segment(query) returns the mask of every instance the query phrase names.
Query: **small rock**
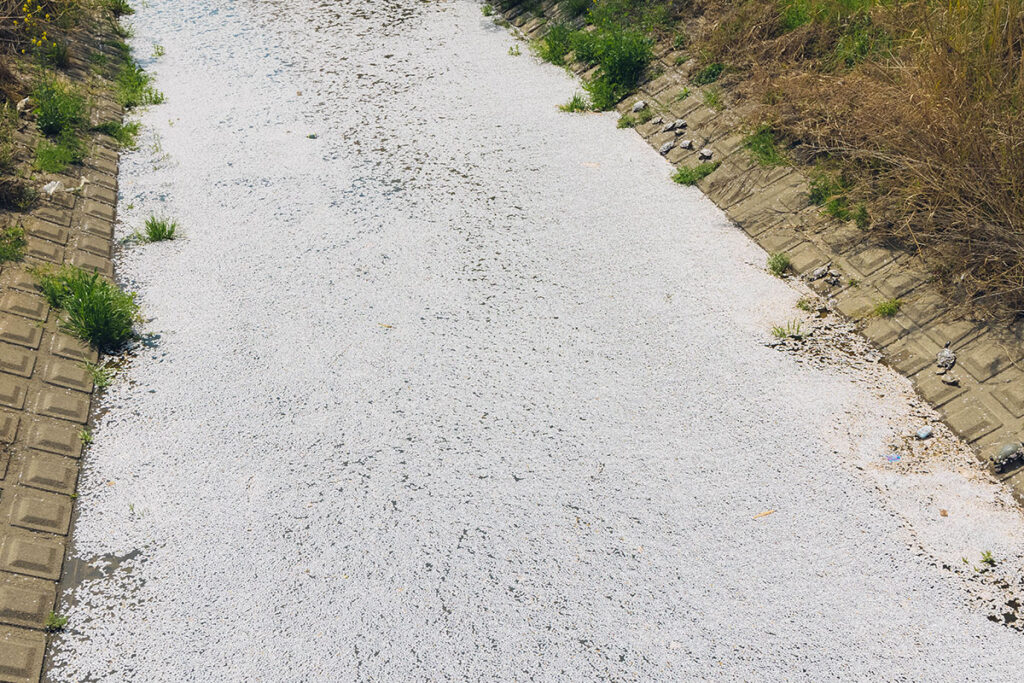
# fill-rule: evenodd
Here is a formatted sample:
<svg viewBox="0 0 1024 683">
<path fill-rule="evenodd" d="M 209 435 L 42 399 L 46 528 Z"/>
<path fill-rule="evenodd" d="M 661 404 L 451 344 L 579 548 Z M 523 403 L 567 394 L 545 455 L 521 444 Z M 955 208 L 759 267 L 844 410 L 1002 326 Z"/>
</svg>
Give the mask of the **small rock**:
<svg viewBox="0 0 1024 683">
<path fill-rule="evenodd" d="M 713 156 L 713 151 L 708 148 L 702 148 L 698 154 L 698 156 L 701 161 L 705 161 L 710 160 Z"/>
<path fill-rule="evenodd" d="M 689 139 L 684 139 L 677 144 L 681 149 L 692 150 L 694 147 L 693 141 Z"/>
<path fill-rule="evenodd" d="M 659 153 L 664 156 L 675 147 L 675 143 L 670 141 L 663 144 L 659 150 Z"/>
<path fill-rule="evenodd" d="M 933 429 L 929 424 L 920 428 L 916 433 L 916 438 L 920 440 L 924 440 L 930 438 L 933 433 Z"/>
<path fill-rule="evenodd" d="M 960 386 L 960 379 L 954 374 L 945 370 L 943 370 L 940 378 L 941 382 L 947 385 L 952 386 Z"/>
<path fill-rule="evenodd" d="M 632 112 L 637 113 L 647 108 L 647 102 L 641 100 L 634 103 L 632 107 Z"/>
</svg>

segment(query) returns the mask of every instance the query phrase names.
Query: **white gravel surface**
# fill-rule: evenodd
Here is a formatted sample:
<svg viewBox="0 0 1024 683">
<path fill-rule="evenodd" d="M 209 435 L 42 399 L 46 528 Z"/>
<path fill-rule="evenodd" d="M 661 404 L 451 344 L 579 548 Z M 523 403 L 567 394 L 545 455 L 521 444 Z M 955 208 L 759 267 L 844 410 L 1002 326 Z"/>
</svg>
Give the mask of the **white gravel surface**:
<svg viewBox="0 0 1024 683">
<path fill-rule="evenodd" d="M 56 639 L 49 676 L 57 681 L 729 680 L 1018 680 L 1024 663 L 1021 635 L 987 619 L 947 559 L 985 551 L 1020 557 L 1020 516 L 961 452 L 949 459 L 890 464 L 881 457 L 916 424 L 906 382 L 877 367 L 803 362 L 764 345 L 768 328 L 796 316 L 797 291 L 763 271 L 765 256 L 699 192 L 669 182 L 670 166 L 612 115 L 564 115 L 555 109 L 579 88 L 567 74 L 508 51 L 512 38 L 469 1 L 150 0 L 133 18 L 140 56 L 166 46 L 166 57 L 146 62 L 168 102 L 144 114 L 142 149 L 125 155 L 121 173 L 123 235 L 151 212 L 181 220 L 185 239 L 127 249 L 117 265 L 124 282 L 139 291 L 152 338 L 108 391 L 81 485 L 73 555 L 89 576 L 63 597 L 71 630 Z"/>
</svg>

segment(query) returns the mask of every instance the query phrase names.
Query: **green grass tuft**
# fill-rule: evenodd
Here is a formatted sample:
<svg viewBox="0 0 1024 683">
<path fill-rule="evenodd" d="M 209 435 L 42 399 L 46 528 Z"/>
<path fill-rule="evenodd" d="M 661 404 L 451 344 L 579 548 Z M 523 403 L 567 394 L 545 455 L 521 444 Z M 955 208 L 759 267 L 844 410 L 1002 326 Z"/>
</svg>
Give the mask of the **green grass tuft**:
<svg viewBox="0 0 1024 683">
<path fill-rule="evenodd" d="M 744 139 L 744 146 L 759 164 L 766 167 L 783 166 L 789 163 L 778 147 L 773 130 L 770 125 L 762 125 Z"/>
<path fill-rule="evenodd" d="M 40 140 L 35 151 L 35 167 L 41 171 L 51 173 L 62 173 L 70 164 L 81 164 L 86 154 L 85 144 L 75 131 L 67 129 L 61 133 L 56 142 L 52 142 L 48 140 Z"/>
<path fill-rule="evenodd" d="M 889 318 L 893 317 L 900 311 L 903 301 L 897 298 L 892 298 L 877 303 L 874 307 L 873 312 L 875 316 Z"/>
<path fill-rule="evenodd" d="M 725 70 L 725 65 L 720 62 L 713 62 L 705 66 L 692 77 L 692 82 L 697 85 L 707 85 L 717 81 Z"/>
<path fill-rule="evenodd" d="M 134 294 L 125 292 L 112 282 L 95 273 L 90 273 L 76 266 L 66 265 L 55 271 L 34 270 L 34 274 L 46 299 L 55 308 L 62 309 L 66 315 L 60 326 L 100 350 L 108 352 L 120 349 L 133 335 L 133 325 L 139 318 L 139 308 Z"/>
<path fill-rule="evenodd" d="M 122 147 L 131 148 L 135 148 L 138 135 L 141 127 L 139 122 L 134 122 L 123 123 L 116 121 L 107 121 L 92 128 L 92 130 L 106 134 L 115 139 Z"/>
<path fill-rule="evenodd" d="M 118 102 L 127 109 L 142 106 L 161 104 L 164 100 L 164 95 L 151 86 L 152 76 L 146 72 L 135 62 L 129 58 L 122 66 L 115 80 L 115 97 Z"/>
<path fill-rule="evenodd" d="M 721 163 L 717 161 L 715 162 L 702 162 L 693 168 L 685 167 L 680 167 L 672 178 L 677 183 L 690 186 L 694 185 L 715 171 Z"/>
<path fill-rule="evenodd" d="M 51 633 L 63 630 L 68 622 L 68 618 L 65 616 L 58 615 L 54 612 L 50 611 L 46 618 L 44 626 L 45 630 Z"/>
<path fill-rule="evenodd" d="M 23 258 L 26 244 L 24 229 L 20 226 L 8 226 L 0 229 L 0 263 L 11 261 L 19 261 Z"/>
<path fill-rule="evenodd" d="M 709 108 L 715 111 L 722 111 L 725 107 L 721 89 L 717 87 L 710 87 L 704 93 L 704 102 Z"/>
<path fill-rule="evenodd" d="M 136 11 L 128 4 L 127 0 L 103 0 L 103 6 L 108 11 L 116 18 L 126 15 L 131 15 Z"/>
<path fill-rule="evenodd" d="M 770 255 L 767 261 L 767 267 L 770 272 L 777 277 L 783 277 L 789 269 L 791 265 L 790 257 L 784 253 L 778 252 Z"/>
<path fill-rule="evenodd" d="M 149 217 L 145 222 L 142 230 L 135 233 L 135 237 L 140 241 L 147 242 L 153 242 L 173 240 L 177 237 L 177 231 L 178 225 L 176 220 L 155 216 Z"/>
<path fill-rule="evenodd" d="M 584 112 L 590 109 L 589 105 L 585 97 L 580 93 L 575 93 L 567 103 L 558 106 L 559 109 L 564 112 Z"/>
<path fill-rule="evenodd" d="M 76 130 L 86 123 L 86 100 L 69 86 L 55 79 L 50 79 L 39 82 L 32 92 L 32 99 L 35 104 L 36 124 L 39 130 L 47 135 L 56 136 L 66 130 Z"/>
</svg>

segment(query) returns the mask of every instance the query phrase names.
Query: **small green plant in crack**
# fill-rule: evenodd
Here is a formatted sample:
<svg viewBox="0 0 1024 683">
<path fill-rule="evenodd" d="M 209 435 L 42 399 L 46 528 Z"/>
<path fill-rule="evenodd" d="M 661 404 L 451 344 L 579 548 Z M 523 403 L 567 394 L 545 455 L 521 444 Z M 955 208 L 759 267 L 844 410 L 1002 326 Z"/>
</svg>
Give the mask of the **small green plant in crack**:
<svg viewBox="0 0 1024 683">
<path fill-rule="evenodd" d="M 4 263 L 10 261 L 20 261 L 24 256 L 24 252 L 26 247 L 26 243 L 24 229 L 20 226 L 13 225 L 0 228 L 0 263 Z"/>
<path fill-rule="evenodd" d="M 695 74 L 692 80 L 695 85 L 707 85 L 717 81 L 725 70 L 725 65 L 720 62 L 714 62 L 708 64 Z"/>
<path fill-rule="evenodd" d="M 774 337 L 780 339 L 791 338 L 800 339 L 804 336 L 801 330 L 802 325 L 800 321 L 788 321 L 784 326 L 773 326 L 771 332 Z"/>
<path fill-rule="evenodd" d="M 119 39 L 129 39 L 135 36 L 133 27 L 125 25 L 118 21 L 115 20 L 110 22 L 112 31 Z"/>
<path fill-rule="evenodd" d="M 782 166 L 788 163 L 786 158 L 779 149 L 773 129 L 770 125 L 765 124 L 760 126 L 744 139 L 744 146 L 755 160 L 761 165 L 767 167 Z"/>
<path fill-rule="evenodd" d="M 617 128 L 634 128 L 637 124 L 636 117 L 630 114 L 625 114 L 620 117 L 617 122 Z"/>
<path fill-rule="evenodd" d="M 721 162 L 703 162 L 692 168 L 683 166 L 679 168 L 672 178 L 677 183 L 690 186 L 695 185 L 700 181 L 708 176 L 718 168 Z"/>
<path fill-rule="evenodd" d="M 675 101 L 682 101 L 686 99 L 691 95 L 691 91 L 689 87 L 684 87 L 675 97 Z"/>
<path fill-rule="evenodd" d="M 790 257 L 786 253 L 778 252 L 770 255 L 767 260 L 767 267 L 770 272 L 777 277 L 783 277 L 789 269 L 791 265 Z"/>
<path fill-rule="evenodd" d="M 79 432 L 79 437 L 83 445 L 87 446 L 93 442 L 93 435 L 88 429 L 82 428 Z"/>
<path fill-rule="evenodd" d="M 44 627 L 46 631 L 51 633 L 58 632 L 64 629 L 68 622 L 68 617 L 56 614 L 54 611 L 50 611 L 47 616 L 44 623 Z"/>
<path fill-rule="evenodd" d="M 522 55 L 520 46 L 517 44 L 513 44 L 515 45 L 510 46 L 508 52 L 509 56 L 518 56 Z"/>
<path fill-rule="evenodd" d="M 896 298 L 892 298 L 876 303 L 873 309 L 874 315 L 879 317 L 890 318 L 895 316 L 899 311 L 903 303 L 901 299 Z"/>
<path fill-rule="evenodd" d="M 152 57 L 155 59 L 162 57 L 166 54 L 164 46 L 161 44 L 154 44 L 152 53 Z"/>
<path fill-rule="evenodd" d="M 997 563 L 991 551 L 983 551 L 981 557 L 981 562 L 988 567 L 994 567 Z"/>
<path fill-rule="evenodd" d="M 721 89 L 714 87 L 710 87 L 704 93 L 704 104 L 714 111 L 722 111 L 725 107 Z"/>
<path fill-rule="evenodd" d="M 638 124 L 646 124 L 654 118 L 654 111 L 649 107 L 642 110 L 637 114 L 636 119 Z"/>
<path fill-rule="evenodd" d="M 56 270 L 35 269 L 31 271 L 39 284 L 43 294 L 51 306 L 64 312 L 64 319 L 60 322 L 60 327 L 104 352 L 119 350 L 133 335 L 133 326 L 139 319 L 139 307 L 135 299 L 135 294 L 123 291 L 117 285 L 96 273 L 90 273 L 76 266 L 66 265 Z"/>
<path fill-rule="evenodd" d="M 584 112 L 589 110 L 589 105 L 585 97 L 580 93 L 575 93 L 567 103 L 559 105 L 559 109 L 564 112 Z"/>
<path fill-rule="evenodd" d="M 92 130 L 98 132 L 108 135 L 116 140 L 120 146 L 131 149 L 136 147 L 137 139 L 141 127 L 140 123 L 135 121 L 124 123 L 116 121 L 108 121 L 93 127 Z"/>
<path fill-rule="evenodd" d="M 113 369 L 109 368 L 104 365 L 85 362 L 83 366 L 90 376 L 96 388 L 103 389 L 109 387 L 113 381 L 114 375 Z"/>
<path fill-rule="evenodd" d="M 137 241 L 144 242 L 155 242 L 173 240 L 178 236 L 177 231 L 178 226 L 177 221 L 163 217 L 153 215 L 146 220 L 142 229 L 134 233 L 133 236 Z"/>
<path fill-rule="evenodd" d="M 481 11 L 484 17 L 488 17 L 494 15 L 494 9 L 492 5 L 488 3 L 489 4 L 485 4 L 481 7 Z"/>
<path fill-rule="evenodd" d="M 817 310 L 814 300 L 809 297 L 802 297 L 796 302 L 796 307 L 801 310 L 807 312 L 813 312 Z"/>
</svg>

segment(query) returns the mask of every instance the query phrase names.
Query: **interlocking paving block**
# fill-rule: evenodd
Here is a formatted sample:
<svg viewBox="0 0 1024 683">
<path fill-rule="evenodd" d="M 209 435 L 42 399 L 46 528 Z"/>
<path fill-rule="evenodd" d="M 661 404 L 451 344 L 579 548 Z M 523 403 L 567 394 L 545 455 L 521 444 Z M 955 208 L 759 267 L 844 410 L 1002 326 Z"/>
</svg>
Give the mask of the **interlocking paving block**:
<svg viewBox="0 0 1024 683">
<path fill-rule="evenodd" d="M 760 214 L 775 215 L 781 217 L 788 215 L 805 207 L 807 200 L 806 182 L 797 173 L 791 172 L 762 191 L 727 208 L 727 213 L 736 221 L 742 224 Z"/>
<path fill-rule="evenodd" d="M 759 235 L 758 241 L 765 250 L 769 253 L 787 253 L 804 242 L 789 226 L 780 223 L 773 227 L 766 230 Z"/>
<path fill-rule="evenodd" d="M 43 376 L 44 381 L 54 385 L 87 393 L 91 393 L 93 386 L 92 375 L 86 368 L 79 364 L 53 359 L 47 363 Z"/>
<path fill-rule="evenodd" d="M 877 287 L 887 298 L 897 298 L 901 299 L 909 293 L 923 284 L 929 279 L 927 274 L 913 268 L 907 263 L 898 260 L 875 272 L 871 280 L 873 286 Z"/>
<path fill-rule="evenodd" d="M 799 274 L 803 274 L 811 272 L 815 269 L 825 264 L 830 260 L 826 254 L 810 242 L 804 241 L 790 249 L 788 253 L 792 269 Z"/>
<path fill-rule="evenodd" d="M 38 349 L 42 337 L 42 328 L 35 323 L 22 318 L 9 315 L 0 315 L 0 341 L 6 342 L 33 349 Z"/>
<path fill-rule="evenodd" d="M 680 78 L 675 74 L 671 72 L 666 72 L 643 87 L 650 95 L 656 96 L 665 91 L 666 89 L 675 87 L 676 89 L 680 84 Z"/>
<path fill-rule="evenodd" d="M 4 273 L 4 283 L 12 289 L 19 289 L 24 292 L 39 292 L 39 283 L 23 269 L 17 268 Z"/>
<path fill-rule="evenodd" d="M 97 272 L 109 278 L 113 278 L 113 267 L 112 263 L 109 259 L 84 251 L 74 250 L 70 259 L 71 263 L 85 270 Z"/>
<path fill-rule="evenodd" d="M 54 580 L 59 579 L 64 553 L 64 543 L 56 538 L 25 531 L 10 530 L 3 538 L 0 548 L 0 569 L 21 574 Z"/>
<path fill-rule="evenodd" d="M 60 421 L 37 418 L 28 427 L 28 433 L 27 442 L 30 447 L 50 453 L 76 458 L 80 456 L 82 448 L 81 436 L 79 427 Z"/>
<path fill-rule="evenodd" d="M 86 165 L 95 170 L 105 175 L 116 175 L 118 170 L 118 165 L 116 161 L 107 160 L 94 157 L 86 160 Z"/>
<path fill-rule="evenodd" d="M 60 456 L 32 451 L 27 451 L 23 457 L 21 471 L 20 481 L 23 485 L 69 495 L 74 493 L 78 475 L 78 462 L 74 460 Z"/>
<path fill-rule="evenodd" d="M 51 206 L 43 206 L 34 210 L 34 215 L 39 218 L 64 227 L 69 227 L 71 223 L 71 211 L 63 207 Z"/>
<path fill-rule="evenodd" d="M 36 361 L 36 354 L 23 348 L 2 343 L 0 343 L 0 372 L 10 373 L 25 378 L 30 378 L 34 370 Z"/>
<path fill-rule="evenodd" d="M 71 421 L 83 424 L 87 421 L 90 402 L 88 397 L 78 393 L 53 389 L 45 389 L 40 391 L 36 399 L 35 412 L 42 415 Z"/>
<path fill-rule="evenodd" d="M 1010 356 L 1013 351 L 1010 347 L 998 344 L 993 339 L 986 337 L 981 337 L 956 350 L 958 363 L 978 381 L 983 382 L 1013 365 L 1016 361 L 1020 360 L 1020 355 Z"/>
<path fill-rule="evenodd" d="M 1011 368 L 991 380 L 989 384 L 994 387 L 993 395 L 1008 412 L 1015 417 L 1020 418 L 1024 417 L 1024 372 L 1017 369 Z"/>
<path fill-rule="evenodd" d="M 82 362 L 96 363 L 98 359 L 98 352 L 83 342 L 67 335 L 58 333 L 54 335 L 52 343 L 52 351 L 56 356 Z"/>
<path fill-rule="evenodd" d="M 31 631 L 10 627 L 0 627 L 0 679 L 6 683 L 34 683 L 39 679 L 46 647 L 46 635 L 40 631 Z"/>
<path fill-rule="evenodd" d="M 100 186 L 117 192 L 117 182 L 116 173 L 112 174 L 106 174 L 96 171 L 92 171 L 86 175 L 88 181 L 87 188 L 93 186 Z"/>
<path fill-rule="evenodd" d="M 27 392 L 27 383 L 23 380 L 17 379 L 8 375 L 0 375 L 0 405 L 17 410 L 21 410 L 24 406 Z"/>
<path fill-rule="evenodd" d="M 18 429 L 20 422 L 20 416 L 16 414 L 5 411 L 0 411 L 0 443 L 12 443 L 17 436 Z"/>
<path fill-rule="evenodd" d="M 890 318 L 874 317 L 867 322 L 862 331 L 865 336 L 878 345 L 884 348 L 889 346 L 908 333 L 908 330 L 896 320 Z"/>
<path fill-rule="evenodd" d="M 71 508 L 71 499 L 63 495 L 32 490 L 21 487 L 15 487 L 11 515 L 11 524 L 25 528 L 52 533 L 66 535 L 70 524 Z"/>
<path fill-rule="evenodd" d="M 974 442 L 1002 426 L 1001 422 L 994 415 L 979 404 L 963 405 L 964 401 L 948 405 L 942 409 L 949 408 L 950 412 L 946 417 L 949 426 L 969 442 Z"/>
<path fill-rule="evenodd" d="M 111 188 L 94 183 L 91 183 L 86 186 L 85 195 L 87 198 L 110 204 L 115 205 L 117 201 L 117 191 Z"/>
<path fill-rule="evenodd" d="M 80 237 L 77 242 L 77 249 L 78 249 L 109 259 L 111 255 L 111 241 L 106 238 L 94 235 L 85 234 Z"/>
<path fill-rule="evenodd" d="M 847 260 L 859 271 L 867 275 L 877 270 L 883 266 L 893 262 L 893 253 L 887 249 L 879 247 L 865 247 L 847 255 Z M 863 241 L 863 233 L 861 233 L 861 241 Z"/>
<path fill-rule="evenodd" d="M 48 315 L 49 307 L 45 300 L 41 297 L 23 292 L 13 291 L 8 291 L 0 295 L 0 310 L 40 321 L 45 321 Z"/>
<path fill-rule="evenodd" d="M 45 240 L 28 237 L 26 240 L 25 255 L 31 257 L 55 264 L 59 264 L 63 262 L 64 251 L 61 246 Z"/>
<path fill-rule="evenodd" d="M 940 407 L 952 400 L 964 394 L 967 390 L 961 386 L 953 386 L 943 383 L 938 375 L 936 375 L 933 367 L 927 366 L 911 378 L 920 395 L 935 407 Z"/>
<path fill-rule="evenodd" d="M 721 207 L 727 209 L 742 201 L 778 181 L 786 175 L 786 170 L 779 168 L 764 168 L 756 165 L 748 159 L 728 159 L 715 173 L 708 177 L 709 181 L 706 186 L 706 194 Z"/>
<path fill-rule="evenodd" d="M 113 239 L 113 223 L 111 222 L 87 218 L 82 222 L 82 230 L 89 233 L 96 235 L 108 240 Z"/>
<path fill-rule="evenodd" d="M 36 237 L 63 245 L 67 244 L 68 234 L 68 229 L 45 221 L 29 218 L 23 221 L 22 224 L 27 234 Z"/>
<path fill-rule="evenodd" d="M 934 344 L 936 353 L 947 341 L 951 342 L 954 349 L 958 349 L 980 335 L 985 329 L 984 325 L 976 321 L 967 320 L 960 316 L 947 313 L 943 313 L 934 319 L 927 325 L 923 327 L 926 337 Z"/>
<path fill-rule="evenodd" d="M 54 606 L 56 599 L 56 585 L 52 582 L 37 578 L 22 576 L 0 571 L 0 622 L 39 629 L 44 627 L 46 618 Z"/>
<path fill-rule="evenodd" d="M 925 348 L 917 341 L 908 337 L 904 337 L 895 342 L 887 350 L 886 362 L 900 372 L 907 376 L 911 376 L 934 364 L 935 360 L 935 353 Z"/>
</svg>

